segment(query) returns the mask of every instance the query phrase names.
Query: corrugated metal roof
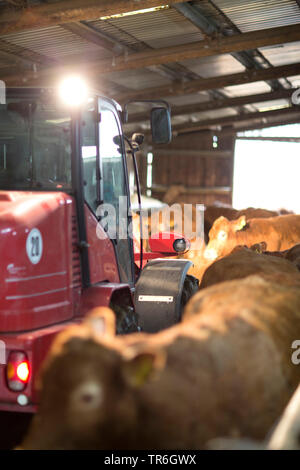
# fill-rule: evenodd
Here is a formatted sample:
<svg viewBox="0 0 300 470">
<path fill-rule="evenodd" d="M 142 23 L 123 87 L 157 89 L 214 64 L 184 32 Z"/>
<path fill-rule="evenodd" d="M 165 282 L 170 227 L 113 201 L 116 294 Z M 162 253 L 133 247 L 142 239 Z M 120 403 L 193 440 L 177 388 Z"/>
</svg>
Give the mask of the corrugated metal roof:
<svg viewBox="0 0 300 470">
<path fill-rule="evenodd" d="M 283 106 L 287 106 L 289 102 L 289 100 L 285 99 L 280 99 L 278 100 L 274 100 L 266 102 L 256 103 L 254 104 L 255 108 L 260 111 L 264 111 L 268 109 L 275 108 Z"/>
<path fill-rule="evenodd" d="M 15 58 L 6 54 L 2 51 L 0 51 L 0 65 L 1 73 L 4 69 L 14 67 L 21 62 L 18 60 L 18 58 Z"/>
<path fill-rule="evenodd" d="M 277 45 L 272 47 L 267 47 L 259 49 L 264 55 L 268 59 L 272 65 L 276 66 L 300 62 L 300 42 L 298 41 L 296 42 L 290 43 Z M 299 9 L 300 12 L 300 6 Z"/>
<path fill-rule="evenodd" d="M 194 113 L 188 117 L 187 115 L 181 116 L 172 116 L 172 125 L 174 126 L 178 124 L 185 124 L 183 123 L 189 124 L 197 122 L 204 124 L 206 120 L 223 118 L 221 117 L 233 116 L 237 114 L 236 110 L 229 108 L 223 108 L 225 109 L 207 111 L 199 113 Z"/>
<path fill-rule="evenodd" d="M 145 69 L 140 69 L 138 70 L 129 70 L 124 73 L 115 72 L 105 75 L 105 80 L 111 80 L 118 84 L 128 87 L 129 89 L 138 90 L 151 87 L 168 85 L 171 82 L 168 79 L 158 74 Z"/>
<path fill-rule="evenodd" d="M 182 15 L 175 10 L 170 8 L 170 9 L 143 13 L 143 14 L 105 20 L 92 21 L 93 26 L 102 31 L 112 35 L 125 44 L 129 46 L 136 46 L 140 41 L 153 48 L 158 48 L 195 42 L 203 39 L 203 36 L 198 28 L 195 26 Z"/>
<path fill-rule="evenodd" d="M 289 81 L 291 82 L 292 86 L 296 88 L 299 87 L 300 87 L 300 75 L 296 75 L 296 76 L 289 77 Z"/>
<path fill-rule="evenodd" d="M 86 54 L 93 53 L 99 53 L 99 57 L 102 58 L 110 57 L 111 53 L 95 44 L 86 40 L 71 32 L 66 30 L 59 26 L 55 26 L 47 28 L 38 29 L 5 35 L 0 37 L 10 43 L 31 50 L 49 57 L 55 59 L 65 58 L 71 56 L 69 55 L 77 56 L 81 54 L 84 60 Z"/>
<path fill-rule="evenodd" d="M 184 105 L 195 104 L 204 102 L 209 101 L 209 97 L 208 93 L 204 92 L 193 94 L 192 94 L 176 96 L 171 96 L 167 98 L 167 100 L 171 105 L 178 106 Z"/>
<path fill-rule="evenodd" d="M 214 0 L 215 5 L 217 5 L 242 32 L 252 31 L 300 23 L 300 9 L 295 0 L 266 0 L 262 1 L 252 0 Z"/>
<path fill-rule="evenodd" d="M 191 43 L 204 39 L 201 31 L 174 8 L 149 12 L 137 15 L 101 20 L 83 22 L 121 45 L 115 49 L 115 54 L 124 53 L 127 47 L 133 52 Z M 10 34 L 2 36 L 11 46 L 9 53 L 23 55 L 22 48 L 29 64 L 36 54 L 59 62 L 79 64 L 81 60 L 86 61 L 112 57 L 113 53 L 92 42 L 60 26 L 46 28 Z M 300 23 L 300 9 L 295 0 L 198 0 L 191 2 L 193 6 L 200 8 L 210 18 L 216 20 L 220 28 L 235 29 L 213 5 L 215 4 L 242 32 Z M 109 89 L 108 93 L 118 91 L 118 84 L 122 93 L 122 86 L 132 90 L 138 90 L 168 85 L 171 80 L 155 72 L 153 68 L 111 73 L 99 78 L 99 86 L 108 84 Z M 184 61 L 177 65 L 179 71 L 175 78 L 181 80 L 180 65 L 191 71 L 189 78 L 197 78 L 197 75 L 205 78 L 241 72 L 246 68 L 229 54 L 225 54 L 206 58 Z M 297 62 L 300 58 L 300 42 L 259 49 L 274 66 Z M 222 90 L 228 96 L 241 96 L 270 91 L 270 86 L 265 82 L 257 82 L 249 84 L 227 87 Z M 210 93 L 201 92 L 197 94 L 168 97 L 167 100 L 173 105 L 177 106 L 210 100 Z M 188 119 L 209 119 L 237 113 L 235 108 L 224 110 L 210 111 L 187 116 L 176 117 L 174 123 L 184 122 Z M 15 62 L 8 55 L 0 54 L 0 66 L 7 68 Z M 257 103 L 246 108 L 262 109 L 271 105 L 270 103 Z M 293 86 L 300 86 L 300 76 L 290 78 Z M 176 64 L 167 66 L 176 70 Z M 164 66 L 158 66 L 157 71 L 161 71 Z M 41 60 L 41 64 L 48 66 L 48 63 Z M 29 66 L 24 63 L 22 70 Z"/>
<path fill-rule="evenodd" d="M 138 48 L 140 43 L 136 38 L 127 33 L 121 29 L 119 29 L 116 20 L 102 20 L 92 20 L 86 21 L 86 25 L 92 25 L 93 29 L 102 33 L 113 39 L 117 42 L 125 46 L 129 47 Z"/>
<path fill-rule="evenodd" d="M 201 59 L 189 60 L 181 62 L 184 66 L 203 77 L 204 78 L 242 72 L 246 69 L 244 66 L 230 55 L 228 54 L 223 54 L 217 56 L 209 57 Z"/>
<path fill-rule="evenodd" d="M 202 120 L 201 121 L 205 122 L 206 119 L 216 119 L 224 117 L 236 115 L 237 113 L 236 109 L 230 108 L 224 108 L 222 109 L 216 110 L 212 110 L 199 113 L 195 113 L 194 116 L 197 117 L 196 121 Z"/>
<path fill-rule="evenodd" d="M 222 14 L 214 5 L 215 1 L 214 3 L 209 0 L 197 0 L 193 2 L 193 6 L 200 10 L 200 12 L 204 14 L 207 19 L 212 21 L 218 25 L 219 25 L 220 29 L 223 30 L 227 28 L 228 28 L 228 23 Z"/>
<path fill-rule="evenodd" d="M 272 89 L 270 87 L 266 82 L 260 81 L 257 82 L 240 85 L 229 86 L 224 88 L 223 90 L 224 90 L 227 96 L 231 97 L 244 96 L 248 95 L 261 93 L 268 92 Z"/>
</svg>

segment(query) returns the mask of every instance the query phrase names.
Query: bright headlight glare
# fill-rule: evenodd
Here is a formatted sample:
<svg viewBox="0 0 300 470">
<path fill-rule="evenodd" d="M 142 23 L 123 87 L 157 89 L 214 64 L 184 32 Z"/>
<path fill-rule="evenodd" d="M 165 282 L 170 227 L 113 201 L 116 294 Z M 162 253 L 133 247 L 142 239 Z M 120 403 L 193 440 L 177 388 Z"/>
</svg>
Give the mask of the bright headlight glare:
<svg viewBox="0 0 300 470">
<path fill-rule="evenodd" d="M 72 76 L 63 80 L 59 86 L 59 95 L 64 103 L 70 106 L 79 106 L 87 100 L 88 96 L 88 89 L 86 84 L 83 79 L 77 76 Z"/>
</svg>

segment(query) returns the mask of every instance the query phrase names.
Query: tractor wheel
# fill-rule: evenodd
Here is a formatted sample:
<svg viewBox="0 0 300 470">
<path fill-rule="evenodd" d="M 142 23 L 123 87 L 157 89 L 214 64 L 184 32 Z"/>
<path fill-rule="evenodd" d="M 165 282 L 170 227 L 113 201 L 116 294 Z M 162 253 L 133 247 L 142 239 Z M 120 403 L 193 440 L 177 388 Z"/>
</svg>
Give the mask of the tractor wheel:
<svg viewBox="0 0 300 470">
<path fill-rule="evenodd" d="M 198 292 L 199 288 L 199 281 L 196 277 L 187 274 L 184 283 L 182 291 L 181 304 L 181 317 L 185 306 L 189 300 L 194 294 Z"/>
<path fill-rule="evenodd" d="M 114 312 L 116 316 L 116 334 L 125 334 L 132 333 L 140 331 L 140 327 L 138 325 L 138 317 L 134 309 L 131 305 L 119 305 L 111 302 L 110 307 Z"/>
</svg>

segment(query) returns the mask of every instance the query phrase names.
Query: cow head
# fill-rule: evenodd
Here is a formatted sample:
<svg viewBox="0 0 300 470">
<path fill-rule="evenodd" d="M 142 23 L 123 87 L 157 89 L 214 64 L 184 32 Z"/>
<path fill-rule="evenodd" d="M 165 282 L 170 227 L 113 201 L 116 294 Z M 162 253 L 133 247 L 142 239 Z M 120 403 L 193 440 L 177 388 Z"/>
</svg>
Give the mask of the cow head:
<svg viewBox="0 0 300 470">
<path fill-rule="evenodd" d="M 209 233 L 209 242 L 205 250 L 204 255 L 205 259 L 213 260 L 230 252 L 238 243 L 235 242 L 236 237 L 236 233 L 244 228 L 247 225 L 246 218 L 243 214 L 238 219 L 230 221 L 225 217 L 221 216 L 215 221 Z"/>
<path fill-rule="evenodd" d="M 79 328 L 84 329 L 84 334 L 63 332 L 55 341 L 59 346 L 46 362 L 41 379 L 40 407 L 22 447 L 26 449 L 80 449 L 119 448 L 125 438 L 130 439 L 131 433 L 137 429 L 136 422 L 139 410 L 137 396 L 141 388 L 159 374 L 164 365 L 164 356 L 162 352 L 143 350 L 141 344 L 126 347 L 126 339 L 112 336 L 109 328 L 103 327 L 103 317 L 97 318 L 97 311 L 88 317 Z"/>
</svg>

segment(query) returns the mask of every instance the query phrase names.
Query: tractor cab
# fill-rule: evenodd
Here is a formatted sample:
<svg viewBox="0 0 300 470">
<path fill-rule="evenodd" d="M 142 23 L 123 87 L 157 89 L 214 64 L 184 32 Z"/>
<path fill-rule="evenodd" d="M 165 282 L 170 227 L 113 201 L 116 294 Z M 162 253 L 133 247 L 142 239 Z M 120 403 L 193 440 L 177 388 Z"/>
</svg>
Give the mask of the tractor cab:
<svg viewBox="0 0 300 470">
<path fill-rule="evenodd" d="M 6 89 L 6 103 L 0 105 L 0 249 L 1 253 L 0 328 L 0 410 L 34 411 L 38 400 L 34 380 L 55 335 L 68 325 L 79 323 L 86 313 L 97 306 L 109 306 L 115 311 L 117 319 L 117 334 L 143 330 L 152 333 L 180 321 L 184 285 L 191 262 L 183 259 L 162 259 L 163 254 L 176 255 L 174 235 L 162 243 L 156 242 L 157 252 L 149 254 L 135 253 L 141 262 L 136 264 L 133 245 L 127 165 L 128 151 L 125 147 L 126 138 L 133 158 L 140 138 L 128 139 L 122 134 L 121 109 L 114 101 L 92 92 L 85 92 L 78 86 L 68 82 L 59 90 L 47 88 L 24 88 Z M 154 139 L 160 143 L 169 138 L 169 117 L 164 107 L 152 110 L 152 128 Z M 27 373 L 19 376 L 20 364 L 25 364 Z"/>
<path fill-rule="evenodd" d="M 82 274 L 84 286 L 90 285 L 91 279 L 88 256 L 82 252 L 88 251 L 88 224 L 83 214 L 87 209 L 97 222 L 102 217 L 96 213 L 100 205 L 111 205 L 111 214 L 115 209 L 116 227 L 122 222 L 122 227 L 125 232 L 129 213 L 128 185 L 124 147 L 118 110 L 114 102 L 94 95 L 89 96 L 84 105 L 80 109 L 71 106 L 59 97 L 53 89 L 8 89 L 6 103 L 0 106 L 0 187 L 2 200 L 9 194 L 16 198 L 20 193 L 27 194 L 31 201 L 35 201 L 35 195 L 42 193 L 64 193 L 74 198 L 76 207 L 82 262 Z M 134 274 L 131 237 L 118 237 L 119 231 L 115 230 L 114 246 L 116 253 L 120 281 L 134 285 Z M 122 144 L 117 146 L 113 141 L 114 136 L 120 136 Z M 103 224 L 104 229 L 113 232 L 113 226 L 108 227 Z M 123 203 L 122 209 L 119 201 Z"/>
</svg>

